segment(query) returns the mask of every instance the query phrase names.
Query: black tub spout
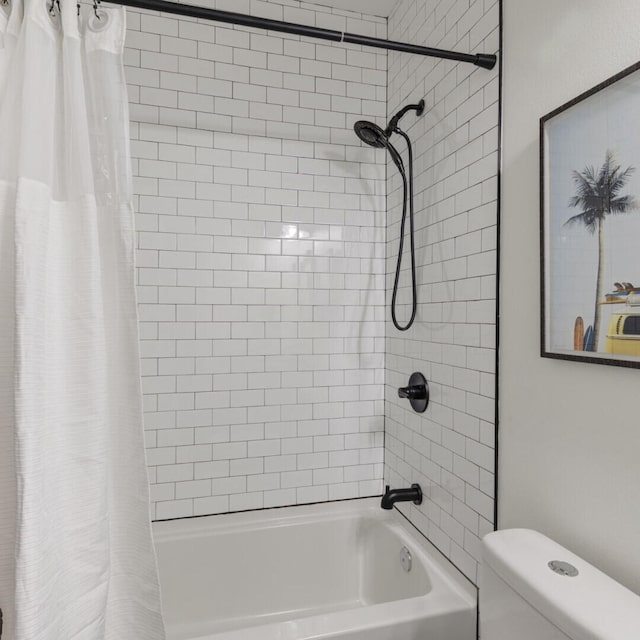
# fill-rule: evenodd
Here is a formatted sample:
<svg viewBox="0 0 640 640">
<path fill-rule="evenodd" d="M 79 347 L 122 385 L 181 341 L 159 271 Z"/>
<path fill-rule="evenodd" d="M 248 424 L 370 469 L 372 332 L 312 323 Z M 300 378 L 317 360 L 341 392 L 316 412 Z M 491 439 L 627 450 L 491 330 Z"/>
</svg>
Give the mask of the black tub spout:
<svg viewBox="0 0 640 640">
<path fill-rule="evenodd" d="M 385 493 L 381 501 L 381 507 L 388 510 L 391 509 L 396 502 L 412 502 L 417 505 L 422 504 L 422 492 L 420 486 L 417 484 L 412 484 L 410 488 L 406 488 L 390 490 L 389 484 L 386 487 Z"/>
</svg>

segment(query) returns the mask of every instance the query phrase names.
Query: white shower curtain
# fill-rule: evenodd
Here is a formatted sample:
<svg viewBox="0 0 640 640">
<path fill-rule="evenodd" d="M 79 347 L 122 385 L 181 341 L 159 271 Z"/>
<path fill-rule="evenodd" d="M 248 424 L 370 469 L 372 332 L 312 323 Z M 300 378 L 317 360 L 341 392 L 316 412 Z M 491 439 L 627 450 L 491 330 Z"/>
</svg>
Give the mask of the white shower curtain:
<svg viewBox="0 0 640 640">
<path fill-rule="evenodd" d="M 79 22 L 75 0 L 60 0 L 61 14 L 49 12 L 49 0 L 11 0 L 0 18 L 0 603 L 5 615 L 5 640 L 160 640 L 164 637 L 156 567 L 148 514 L 148 488 L 144 456 L 133 255 L 134 243 L 126 87 L 121 66 L 126 14 L 123 9 L 103 9 L 98 20 L 87 5 Z"/>
</svg>

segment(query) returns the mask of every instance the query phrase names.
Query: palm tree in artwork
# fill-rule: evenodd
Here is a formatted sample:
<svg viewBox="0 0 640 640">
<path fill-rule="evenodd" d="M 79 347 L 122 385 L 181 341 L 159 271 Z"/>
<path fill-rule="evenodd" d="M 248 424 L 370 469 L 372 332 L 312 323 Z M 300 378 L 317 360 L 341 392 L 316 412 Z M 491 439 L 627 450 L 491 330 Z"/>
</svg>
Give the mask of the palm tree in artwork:
<svg viewBox="0 0 640 640">
<path fill-rule="evenodd" d="M 593 350 L 597 352 L 600 326 L 601 310 L 599 303 L 602 299 L 603 291 L 604 261 L 604 222 L 607 216 L 627 213 L 638 207 L 634 196 L 621 194 L 635 168 L 630 166 L 623 171 L 617 163 L 613 152 L 608 149 L 603 165 L 597 170 L 592 166 L 587 166 L 581 172 L 573 171 L 573 179 L 577 192 L 570 200 L 569 205 L 582 211 L 565 221 L 567 226 L 582 225 L 592 234 L 598 233 L 598 252 L 596 293 L 593 332 Z"/>
</svg>

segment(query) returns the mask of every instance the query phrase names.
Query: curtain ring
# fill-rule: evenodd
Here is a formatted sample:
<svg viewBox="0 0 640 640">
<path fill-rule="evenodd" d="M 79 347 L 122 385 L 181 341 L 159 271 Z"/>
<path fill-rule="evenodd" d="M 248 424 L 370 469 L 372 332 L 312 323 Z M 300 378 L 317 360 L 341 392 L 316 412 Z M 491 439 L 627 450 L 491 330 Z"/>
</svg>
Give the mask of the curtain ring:
<svg viewBox="0 0 640 640">
<path fill-rule="evenodd" d="M 99 20 L 101 20 L 99 13 L 100 0 L 93 0 L 93 8 L 95 17 Z"/>
</svg>

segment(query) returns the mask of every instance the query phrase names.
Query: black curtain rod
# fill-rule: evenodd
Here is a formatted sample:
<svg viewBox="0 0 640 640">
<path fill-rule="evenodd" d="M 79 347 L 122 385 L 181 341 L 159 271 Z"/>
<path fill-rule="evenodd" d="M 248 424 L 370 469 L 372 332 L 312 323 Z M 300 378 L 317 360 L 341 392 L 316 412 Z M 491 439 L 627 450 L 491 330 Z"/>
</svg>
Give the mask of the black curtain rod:
<svg viewBox="0 0 640 640">
<path fill-rule="evenodd" d="M 111 3 L 136 8 L 162 12 L 244 26 L 281 32 L 338 42 L 343 42 L 445 59 L 471 63 L 483 68 L 492 69 L 498 60 L 494 54 L 468 54 L 387 40 L 316 27 L 297 24 L 213 9 L 164 0 L 107 0 Z"/>
</svg>

